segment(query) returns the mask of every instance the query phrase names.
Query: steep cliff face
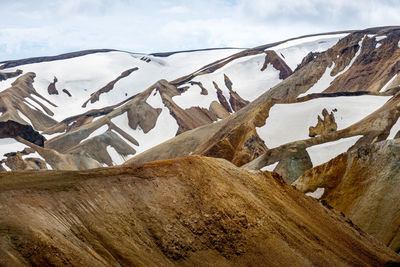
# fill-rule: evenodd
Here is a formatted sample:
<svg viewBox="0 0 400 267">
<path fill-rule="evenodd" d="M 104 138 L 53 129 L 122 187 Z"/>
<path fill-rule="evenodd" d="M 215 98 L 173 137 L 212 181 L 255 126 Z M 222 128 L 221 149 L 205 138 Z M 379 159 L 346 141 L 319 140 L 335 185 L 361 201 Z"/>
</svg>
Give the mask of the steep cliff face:
<svg viewBox="0 0 400 267">
<path fill-rule="evenodd" d="M 22 264 L 45 265 L 124 265 L 153 266 L 196 265 L 201 266 L 262 265 L 275 266 L 290 265 L 305 266 L 314 264 L 327 266 L 382 265 L 389 261 L 400 261 L 399 256 L 350 223 L 348 219 L 285 184 L 281 178 L 275 174 L 259 172 L 252 173 L 240 169 L 225 160 L 193 156 L 185 158 L 121 167 L 117 167 L 80 172 L 52 171 L 40 172 L 16 172 L 3 175 L 0 187 L 0 200 L 2 204 L 0 211 L 0 228 L 6 229 L 0 237 L 0 261 L 2 265 L 13 266 Z"/>
<path fill-rule="evenodd" d="M 342 154 L 326 163 L 311 169 L 303 174 L 294 184 L 297 188 L 303 192 L 313 192 L 318 189 L 323 191 L 321 198 L 336 209 L 342 212 L 347 216 L 357 225 L 362 229 L 383 242 L 398 253 L 400 249 L 400 216 L 399 218 L 400 208 L 399 204 L 400 198 L 400 180 L 399 176 L 400 166 L 398 162 L 398 158 L 400 154 L 400 140 L 396 139 L 381 142 L 361 147 L 348 153 Z"/>
</svg>

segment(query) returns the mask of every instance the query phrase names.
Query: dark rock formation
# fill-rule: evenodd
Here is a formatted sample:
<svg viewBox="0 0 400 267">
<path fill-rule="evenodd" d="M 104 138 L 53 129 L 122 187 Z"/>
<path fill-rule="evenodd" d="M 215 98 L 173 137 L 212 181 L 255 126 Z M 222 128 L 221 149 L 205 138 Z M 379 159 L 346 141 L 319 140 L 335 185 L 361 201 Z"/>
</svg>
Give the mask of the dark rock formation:
<svg viewBox="0 0 400 267">
<path fill-rule="evenodd" d="M 82 56 L 90 54 L 116 51 L 118 50 L 108 49 L 94 49 L 90 50 L 86 50 L 57 55 L 58 56 L 52 56 L 36 57 L 24 59 L 17 60 L 13 60 L 0 62 L 1 66 L 0 65 L 0 69 L 12 68 L 17 66 L 35 63 L 46 62 L 58 60 L 67 59 Z"/>
<path fill-rule="evenodd" d="M 59 93 L 57 89 L 56 88 L 56 84 L 58 80 L 55 76 L 53 82 L 49 84 L 47 91 L 48 91 L 49 95 L 58 95 Z"/>
<path fill-rule="evenodd" d="M 66 89 L 63 89 L 62 92 L 63 92 L 69 96 L 70 97 L 72 97 L 71 93 Z"/>
<path fill-rule="evenodd" d="M 208 93 L 207 89 L 203 86 L 201 82 L 190 81 L 189 83 L 192 85 L 196 85 L 200 87 L 201 89 L 201 94 L 204 95 L 208 95 Z"/>
<path fill-rule="evenodd" d="M 225 109 L 227 112 L 232 113 L 232 110 L 228 102 L 223 94 L 222 90 L 218 87 L 217 83 L 213 81 L 213 84 L 215 88 L 217 91 L 217 95 L 218 99 L 221 104 Z"/>
<path fill-rule="evenodd" d="M 17 122 L 9 120 L 9 121 L 4 122 L 0 122 L 0 138 L 14 138 L 18 136 L 34 144 L 42 147 L 44 146 L 44 142 L 46 139 L 38 132 L 33 129 L 32 126 L 28 125 L 21 124 Z"/>
<path fill-rule="evenodd" d="M 16 71 L 12 72 L 0 72 L 0 81 L 2 81 L 6 80 L 10 78 L 16 77 L 22 74 L 23 72 L 22 70 L 18 69 Z"/>
</svg>

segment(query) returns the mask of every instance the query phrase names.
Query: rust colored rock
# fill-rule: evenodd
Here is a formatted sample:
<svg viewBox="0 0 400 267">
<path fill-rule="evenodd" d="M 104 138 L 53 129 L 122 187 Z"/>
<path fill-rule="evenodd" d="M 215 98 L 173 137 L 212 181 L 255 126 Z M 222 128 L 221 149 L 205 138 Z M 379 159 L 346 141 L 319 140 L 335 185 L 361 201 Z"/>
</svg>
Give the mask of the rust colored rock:
<svg viewBox="0 0 400 267">
<path fill-rule="evenodd" d="M 324 135 L 337 130 L 337 124 L 336 124 L 334 115 L 333 111 L 330 113 L 324 108 L 322 112 L 323 118 L 322 120 L 318 114 L 318 121 L 316 126 L 313 126 L 309 127 L 309 135 L 310 137 L 314 137 L 318 135 Z"/>
<path fill-rule="evenodd" d="M 397 252 L 400 250 L 400 234 L 399 230 L 400 212 L 400 207 L 398 204 L 400 201 L 400 182 L 399 175 L 400 167 L 397 156 L 400 152 L 400 139 L 395 139 L 364 146 L 350 152 L 342 154 L 324 164 L 318 166 L 304 173 L 294 184 L 297 188 L 303 192 L 312 192 L 319 188 L 324 188 L 322 199 L 337 210 L 341 211 L 362 229 L 378 239 Z"/>
</svg>

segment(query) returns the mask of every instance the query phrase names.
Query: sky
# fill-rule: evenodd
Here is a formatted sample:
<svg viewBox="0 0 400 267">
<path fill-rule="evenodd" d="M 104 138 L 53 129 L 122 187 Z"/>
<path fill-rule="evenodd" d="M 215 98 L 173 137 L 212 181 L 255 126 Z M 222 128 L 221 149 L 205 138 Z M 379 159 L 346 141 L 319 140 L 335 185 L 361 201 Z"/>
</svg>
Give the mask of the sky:
<svg viewBox="0 0 400 267">
<path fill-rule="evenodd" d="M 362 29 L 370 27 L 389 25 L 400 25 L 400 0 L 278 0 L 217 0 L 213 1 L 199 0 L 71 0 L 0 0 L 1 27 L 0 32 L 0 61 L 37 56 L 53 55 L 86 49 L 107 48 L 146 53 L 220 47 L 252 47 L 306 34 L 353 29 Z"/>
</svg>

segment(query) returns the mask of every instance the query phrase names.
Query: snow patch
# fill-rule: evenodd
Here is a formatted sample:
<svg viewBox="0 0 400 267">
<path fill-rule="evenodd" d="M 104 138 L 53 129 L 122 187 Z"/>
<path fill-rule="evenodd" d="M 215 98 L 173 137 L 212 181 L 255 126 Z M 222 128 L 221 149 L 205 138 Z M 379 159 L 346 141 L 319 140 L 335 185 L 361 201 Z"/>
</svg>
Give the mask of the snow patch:
<svg viewBox="0 0 400 267">
<path fill-rule="evenodd" d="M 275 163 L 265 166 L 259 170 L 263 171 L 270 171 L 272 172 L 278 164 L 280 162 L 275 162 Z"/>
<path fill-rule="evenodd" d="M 379 48 L 382 44 L 381 43 L 377 43 L 375 47 L 376 49 Z"/>
<path fill-rule="evenodd" d="M 381 89 L 382 90 L 379 90 L 380 93 L 385 91 L 388 87 L 396 78 L 398 74 L 394 75 Z"/>
<path fill-rule="evenodd" d="M 388 37 L 386 36 L 378 36 L 376 37 L 375 38 L 377 42 L 378 42 Z"/>
<path fill-rule="evenodd" d="M 392 127 L 390 131 L 389 136 L 388 135 L 387 139 L 394 139 L 394 138 L 398 131 L 400 131 L 400 122 L 399 117 L 396 122 Z"/>
<path fill-rule="evenodd" d="M 115 165 L 120 165 L 124 163 L 125 161 L 125 157 L 119 154 L 115 149 L 115 148 L 109 145 L 106 149 L 112 160 L 114 166 Z"/>
<path fill-rule="evenodd" d="M 338 140 L 321 144 L 306 148 L 307 151 L 311 159 L 313 166 L 314 167 L 324 163 L 339 155 L 340 154 L 345 152 L 359 140 L 363 135 L 357 135 L 352 137 L 340 139 Z"/>
<path fill-rule="evenodd" d="M 32 123 L 30 119 L 21 112 L 22 111 L 17 110 L 18 115 L 27 123 L 30 125 L 32 125 Z"/>
<path fill-rule="evenodd" d="M 0 141 L 0 160 L 7 158 L 3 155 L 10 152 L 12 152 L 21 151 L 27 146 L 19 142 L 12 138 L 1 138 Z"/>
<path fill-rule="evenodd" d="M 320 199 L 323 195 L 325 190 L 325 188 L 317 188 L 314 192 L 310 192 L 306 193 L 306 195 L 312 197 L 316 199 Z"/>
</svg>

